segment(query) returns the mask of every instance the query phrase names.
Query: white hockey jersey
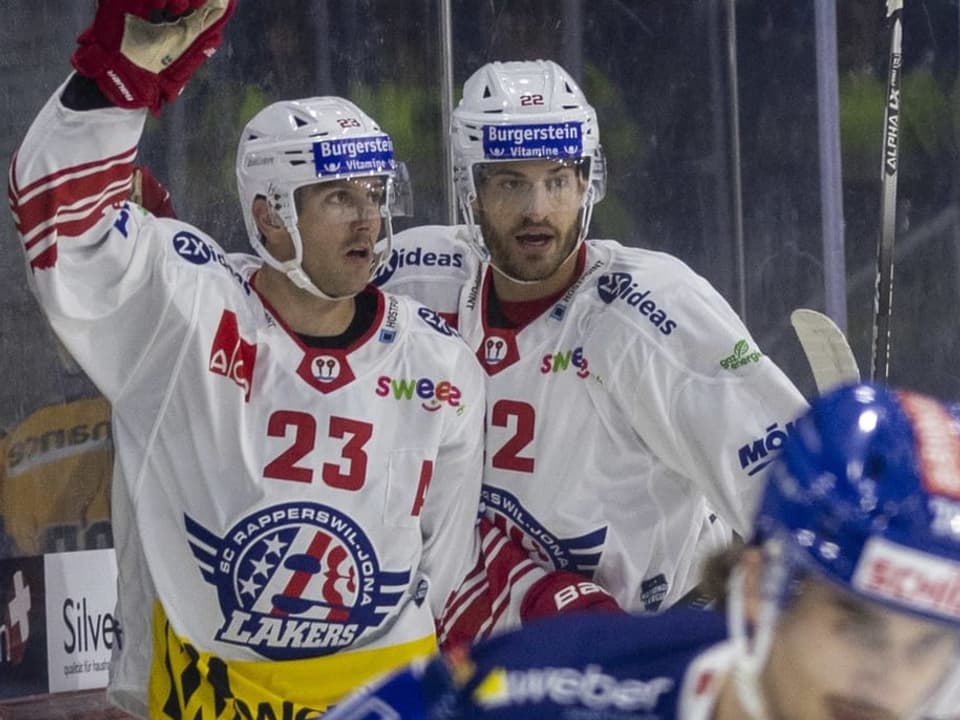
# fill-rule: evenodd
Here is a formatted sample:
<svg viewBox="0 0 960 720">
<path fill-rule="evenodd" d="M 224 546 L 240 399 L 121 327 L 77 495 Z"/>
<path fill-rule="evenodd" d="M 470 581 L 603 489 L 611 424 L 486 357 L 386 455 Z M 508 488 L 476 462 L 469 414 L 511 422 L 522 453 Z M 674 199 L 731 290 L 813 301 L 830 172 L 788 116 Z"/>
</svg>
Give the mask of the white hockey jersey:
<svg viewBox="0 0 960 720">
<path fill-rule="evenodd" d="M 57 334 L 112 404 L 116 452 L 113 503 L 123 644 L 112 668 L 109 692 L 113 700 L 134 714 L 153 717 L 309 717 L 371 677 L 435 649 L 435 619 L 472 562 L 480 487 L 484 402 L 482 372 L 467 347 L 435 313 L 407 298 L 375 292 L 378 305 L 376 320 L 365 336 L 345 350 L 306 347 L 256 291 L 251 280 L 260 260 L 245 255 L 227 255 L 211 238 L 186 223 L 153 217 L 127 201 L 130 173 L 146 112 L 115 109 L 75 112 L 61 105 L 58 91 L 39 114 L 12 163 L 8 193 L 37 296 Z"/>
<path fill-rule="evenodd" d="M 420 300 L 454 322 L 487 371 L 487 428 L 483 497 L 489 517 L 522 541 L 542 566 L 579 571 L 610 591 L 622 606 L 640 612 L 669 607 L 697 585 L 703 557 L 729 541 L 729 527 L 745 536 L 760 486 L 760 475 L 807 404 L 791 382 L 759 349 L 728 303 L 703 279 L 670 255 L 625 247 L 613 241 L 586 241 L 582 272 L 575 284 L 540 316 L 518 331 L 492 326 L 489 307 L 492 270 L 480 263 L 457 227 L 419 227 L 397 234 L 391 261 L 380 270 L 376 283 Z M 712 527 L 707 518 L 715 512 L 722 522 Z"/>
</svg>

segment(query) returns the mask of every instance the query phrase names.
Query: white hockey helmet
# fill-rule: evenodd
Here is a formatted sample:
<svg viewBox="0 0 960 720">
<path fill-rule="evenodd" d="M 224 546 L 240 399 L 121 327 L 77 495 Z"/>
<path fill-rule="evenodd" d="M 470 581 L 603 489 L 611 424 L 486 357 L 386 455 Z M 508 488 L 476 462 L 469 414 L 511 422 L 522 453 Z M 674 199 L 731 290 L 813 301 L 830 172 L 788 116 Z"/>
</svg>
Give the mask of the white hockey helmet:
<svg viewBox="0 0 960 720">
<path fill-rule="evenodd" d="M 474 202 L 477 197 L 475 168 L 486 163 L 530 159 L 578 160 L 587 163 L 587 188 L 582 201 L 578 245 L 586 236 L 594 204 L 604 198 L 606 183 L 606 166 L 600 142 L 596 113 L 577 84 L 563 68 L 553 61 L 536 60 L 516 62 L 491 62 L 479 69 L 464 84 L 462 99 L 452 113 L 450 136 L 456 188 L 460 206 L 468 227 L 471 241 L 484 260 L 489 260 L 489 253 L 474 218 Z"/>
<path fill-rule="evenodd" d="M 406 167 L 394 159 L 392 139 L 374 121 L 354 104 L 340 97 L 326 96 L 274 103 L 261 110 L 245 126 L 239 143 L 236 164 L 238 190 L 245 224 L 252 247 L 267 264 L 286 274 L 295 285 L 319 297 L 335 300 L 315 286 L 302 267 L 303 243 L 297 226 L 298 218 L 294 194 L 298 188 L 318 183 L 361 177 L 383 177 L 386 184 L 384 201 L 380 209 L 382 220 L 381 236 L 376 242 L 370 271 L 371 279 L 390 254 L 393 236 L 391 217 L 412 214 L 412 194 Z M 292 238 L 295 254 L 289 261 L 279 261 L 265 247 L 252 213 L 253 202 L 258 195 L 264 197 Z"/>
</svg>

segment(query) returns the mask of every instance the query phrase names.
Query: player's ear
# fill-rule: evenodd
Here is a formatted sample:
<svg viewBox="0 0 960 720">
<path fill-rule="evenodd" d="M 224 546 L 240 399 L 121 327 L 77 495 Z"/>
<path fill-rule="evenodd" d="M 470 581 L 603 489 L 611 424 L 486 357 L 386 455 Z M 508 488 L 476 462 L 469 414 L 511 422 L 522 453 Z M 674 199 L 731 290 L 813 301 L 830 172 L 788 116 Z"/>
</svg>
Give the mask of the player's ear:
<svg viewBox="0 0 960 720">
<path fill-rule="evenodd" d="M 280 233 L 285 233 L 285 229 L 283 223 L 274 211 L 263 196 L 257 196 L 253 202 L 252 211 L 256 225 L 265 241 L 267 245 L 276 240 Z"/>
</svg>

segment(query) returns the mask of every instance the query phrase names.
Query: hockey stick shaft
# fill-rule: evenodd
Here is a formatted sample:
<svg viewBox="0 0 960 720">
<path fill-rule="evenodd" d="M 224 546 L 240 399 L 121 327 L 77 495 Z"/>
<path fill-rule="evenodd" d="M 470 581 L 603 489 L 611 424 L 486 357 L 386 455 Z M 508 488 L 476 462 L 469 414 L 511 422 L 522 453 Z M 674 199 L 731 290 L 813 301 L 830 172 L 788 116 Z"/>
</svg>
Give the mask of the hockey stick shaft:
<svg viewBox="0 0 960 720">
<path fill-rule="evenodd" d="M 896 224 L 896 205 L 899 155 L 901 96 L 901 66 L 902 16 L 903 0 L 887 0 L 887 18 L 890 34 L 890 52 L 884 121 L 881 184 L 880 223 L 880 233 L 878 245 L 873 348 L 871 367 L 871 378 L 880 382 L 886 382 L 889 376 L 890 330 L 893 289 L 894 255 Z"/>
</svg>

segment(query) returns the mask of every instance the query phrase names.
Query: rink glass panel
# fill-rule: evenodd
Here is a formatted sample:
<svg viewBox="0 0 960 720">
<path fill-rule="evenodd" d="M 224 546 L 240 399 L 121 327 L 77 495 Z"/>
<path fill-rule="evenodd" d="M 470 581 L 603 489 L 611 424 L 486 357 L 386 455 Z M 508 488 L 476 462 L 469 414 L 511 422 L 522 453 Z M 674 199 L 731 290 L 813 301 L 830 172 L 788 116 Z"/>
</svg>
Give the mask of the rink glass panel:
<svg viewBox="0 0 960 720">
<path fill-rule="evenodd" d="M 561 0 L 450 2 L 452 58 L 444 58 L 439 0 L 382 1 L 274 0 L 268 3 L 241 2 L 221 51 L 189 84 L 181 100 L 148 122 L 140 157 L 171 190 L 178 216 L 208 231 L 232 252 L 248 248 L 233 180 L 235 148 L 241 127 L 263 103 L 300 96 L 335 94 L 351 97 L 391 133 L 414 178 L 416 217 L 396 224 L 448 223 L 451 189 L 444 167 L 441 86 L 446 59 L 452 60 L 454 98 L 467 75 L 488 60 L 553 58 L 574 74 L 597 110 L 609 171 L 608 197 L 596 208 L 591 235 L 677 255 L 716 286 L 743 317 L 757 342 L 809 396 L 814 386 L 789 325 L 789 311 L 800 305 L 825 310 L 825 276 L 821 206 L 822 173 L 817 124 L 815 7 L 814 0 L 683 0 L 656 2 Z M 94 515 L 106 513 L 109 440 L 101 424 L 110 411 L 92 403 L 97 391 L 59 348 L 29 292 L 17 238 L 10 221 L 0 224 L 3 294 L 0 303 L 0 431 L 5 460 L 0 471 L 0 514 L 5 520 L 0 557 L 97 548 L 110 544 L 109 529 Z M 910 2 L 904 24 L 904 69 L 891 381 L 953 400 L 960 398 L 960 378 L 954 368 L 960 343 L 956 312 L 960 271 L 956 128 L 959 8 L 949 0 Z M 854 352 L 865 374 L 869 372 L 876 248 L 879 225 L 881 126 L 889 40 L 882 23 L 882 1 L 837 3 L 839 115 L 846 277 L 847 323 Z M 11 4 L 0 32 L 0 149 L 8 161 L 33 116 L 68 71 L 74 36 L 89 20 L 93 2 L 38 0 Z"/>
</svg>

